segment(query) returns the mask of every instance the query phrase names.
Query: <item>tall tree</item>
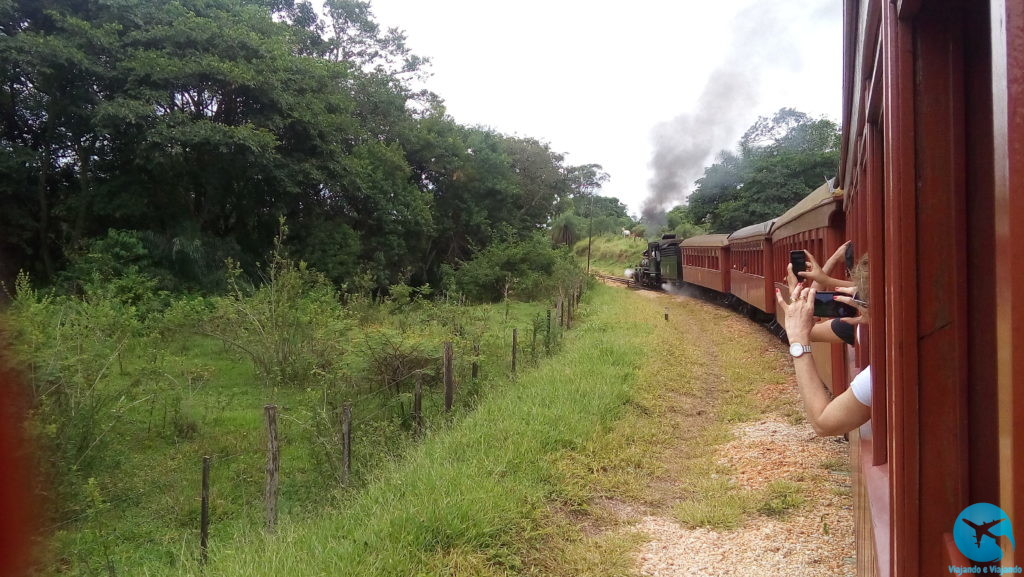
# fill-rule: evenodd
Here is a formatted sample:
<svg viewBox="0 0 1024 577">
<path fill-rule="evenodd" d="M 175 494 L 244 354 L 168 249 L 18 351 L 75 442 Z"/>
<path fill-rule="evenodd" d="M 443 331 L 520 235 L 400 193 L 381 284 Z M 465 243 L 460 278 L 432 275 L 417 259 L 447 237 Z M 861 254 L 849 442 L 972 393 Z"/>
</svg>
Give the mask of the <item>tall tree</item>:
<svg viewBox="0 0 1024 577">
<path fill-rule="evenodd" d="M 706 169 L 703 177 L 697 181 L 695 190 L 688 199 L 687 208 L 695 223 L 705 225 L 715 232 L 727 232 L 776 217 L 834 174 L 838 164 L 840 132 L 837 125 L 826 118 L 814 119 L 801 112 L 784 108 L 772 116 L 759 118 L 747 131 L 738 143 L 739 154 L 723 150 L 718 161 Z"/>
<path fill-rule="evenodd" d="M 381 287 L 407 277 L 436 281 L 441 264 L 461 261 L 505 230 L 522 237 L 546 225 L 572 191 L 561 156 L 539 141 L 459 125 L 448 117 L 438 96 L 409 88 L 426 61 L 410 53 L 399 30 L 380 30 L 367 3 L 359 0 L 326 0 L 322 18 L 308 0 L 121 0 L 112 3 L 71 0 L 8 0 L 0 2 L 0 251 L 0 279 L 24 267 L 51 279 L 69 256 L 113 228 L 137 231 L 174 277 L 187 270 L 171 262 L 179 245 L 214 263 L 229 255 L 251 266 L 269 249 L 281 215 L 292 224 L 293 249 L 342 284 L 360 268 L 373 270 Z"/>
</svg>

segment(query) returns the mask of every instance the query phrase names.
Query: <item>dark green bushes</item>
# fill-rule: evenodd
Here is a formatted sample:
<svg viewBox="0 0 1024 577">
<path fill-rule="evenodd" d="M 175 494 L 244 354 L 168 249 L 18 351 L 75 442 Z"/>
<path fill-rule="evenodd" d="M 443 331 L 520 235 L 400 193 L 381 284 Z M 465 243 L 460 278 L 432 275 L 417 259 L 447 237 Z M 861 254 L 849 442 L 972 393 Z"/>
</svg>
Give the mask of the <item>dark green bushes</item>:
<svg viewBox="0 0 1024 577">
<path fill-rule="evenodd" d="M 512 239 L 494 243 L 476 254 L 473 259 L 464 263 L 452 273 L 457 290 L 474 302 L 493 302 L 514 297 L 518 299 L 527 300 L 544 298 L 560 291 L 567 292 L 568 287 L 578 284 L 583 276 L 567 247 L 555 248 L 547 238 L 537 234 L 521 240 Z"/>
</svg>

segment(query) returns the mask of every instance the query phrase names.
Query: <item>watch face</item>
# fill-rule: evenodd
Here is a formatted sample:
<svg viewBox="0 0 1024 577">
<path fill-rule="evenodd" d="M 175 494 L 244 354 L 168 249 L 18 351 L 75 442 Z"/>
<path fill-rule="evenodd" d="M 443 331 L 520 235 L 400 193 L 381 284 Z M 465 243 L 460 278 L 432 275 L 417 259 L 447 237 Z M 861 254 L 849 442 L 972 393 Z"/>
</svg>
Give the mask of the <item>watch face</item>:
<svg viewBox="0 0 1024 577">
<path fill-rule="evenodd" d="M 802 344 L 798 343 L 792 343 L 790 346 L 790 354 L 794 357 L 799 357 L 804 353 L 804 349 Z"/>
</svg>

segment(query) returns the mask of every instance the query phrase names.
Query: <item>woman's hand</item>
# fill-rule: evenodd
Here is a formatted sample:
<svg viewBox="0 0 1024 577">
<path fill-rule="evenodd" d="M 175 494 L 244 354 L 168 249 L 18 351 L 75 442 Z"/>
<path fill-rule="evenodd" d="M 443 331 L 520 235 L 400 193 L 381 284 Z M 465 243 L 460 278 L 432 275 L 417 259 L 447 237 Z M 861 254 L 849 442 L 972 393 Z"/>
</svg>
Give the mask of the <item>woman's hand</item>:
<svg viewBox="0 0 1024 577">
<path fill-rule="evenodd" d="M 803 344 L 810 344 L 810 333 L 814 323 L 813 310 L 816 291 L 812 288 L 807 288 L 800 282 L 791 292 L 791 302 L 787 304 L 781 295 L 780 291 L 776 290 L 777 303 L 785 313 L 785 326 L 787 335 L 791 343 L 796 342 Z"/>
<path fill-rule="evenodd" d="M 847 247 L 852 241 L 847 241 L 841 245 L 826 262 L 822 267 L 823 272 L 828 275 L 831 275 L 831 272 L 835 265 L 844 260 Z"/>
<path fill-rule="evenodd" d="M 807 270 L 797 273 L 801 280 L 813 281 L 824 285 L 829 277 L 823 270 L 809 251 L 805 250 L 803 251 L 806 256 Z"/>
<path fill-rule="evenodd" d="M 869 324 L 869 312 L 866 304 L 861 304 L 862 301 L 857 301 L 852 298 L 856 293 L 856 287 L 836 287 L 836 293 L 843 293 L 844 296 L 836 295 L 834 298 L 835 300 L 854 307 L 861 313 L 855 317 L 846 317 L 840 318 L 841 321 L 853 325 L 857 325 L 861 324 L 865 325 Z"/>
</svg>

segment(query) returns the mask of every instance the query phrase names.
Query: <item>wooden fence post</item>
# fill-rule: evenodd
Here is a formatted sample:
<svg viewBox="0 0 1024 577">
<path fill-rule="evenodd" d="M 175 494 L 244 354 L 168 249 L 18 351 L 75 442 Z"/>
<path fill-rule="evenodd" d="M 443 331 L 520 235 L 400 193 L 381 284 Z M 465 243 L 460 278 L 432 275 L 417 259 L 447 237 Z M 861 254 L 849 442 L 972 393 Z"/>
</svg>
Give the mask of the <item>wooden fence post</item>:
<svg viewBox="0 0 1024 577">
<path fill-rule="evenodd" d="M 351 403 L 348 402 L 343 404 L 342 413 L 342 483 L 347 485 L 349 481 L 351 472 L 351 440 L 352 408 Z"/>
<path fill-rule="evenodd" d="M 276 413 L 277 405 L 265 405 L 265 415 L 268 434 L 265 497 L 267 531 L 271 533 L 275 531 L 277 516 L 277 503 L 279 479 L 279 448 L 277 434 Z"/>
<path fill-rule="evenodd" d="M 564 327 L 565 318 L 564 317 L 564 307 L 563 298 L 561 293 L 558 298 L 557 304 L 556 306 L 559 319 L 559 328 Z"/>
<path fill-rule="evenodd" d="M 513 328 L 512 339 L 512 346 L 511 363 L 512 373 L 515 374 L 517 367 L 517 359 L 518 337 L 518 328 Z"/>
<path fill-rule="evenodd" d="M 664 310 L 664 320 L 667 321 L 669 320 L 669 312 L 668 307 L 665 307 Z"/>
<path fill-rule="evenodd" d="M 416 436 L 418 437 L 422 436 L 423 430 L 422 401 L 423 390 L 422 373 L 417 373 L 414 393 L 413 406 L 413 421 L 415 428 Z"/>
<path fill-rule="evenodd" d="M 208 539 L 209 519 L 209 497 L 210 457 L 205 455 L 202 460 L 201 504 L 200 539 L 200 565 L 205 566 L 207 562 Z"/>
<path fill-rule="evenodd" d="M 474 355 L 471 367 L 471 375 L 473 380 L 477 379 L 479 372 L 479 363 L 480 347 L 479 343 L 474 343 L 473 348 L 473 355 Z"/>
<path fill-rule="evenodd" d="M 545 349 L 547 354 L 550 354 L 551 340 L 552 318 L 552 313 L 551 309 L 547 309 L 547 321 L 545 337 Z"/>
<path fill-rule="evenodd" d="M 453 406 L 454 394 L 453 354 L 453 346 L 451 342 L 444 342 L 443 370 L 445 411 L 450 412 Z"/>
</svg>

